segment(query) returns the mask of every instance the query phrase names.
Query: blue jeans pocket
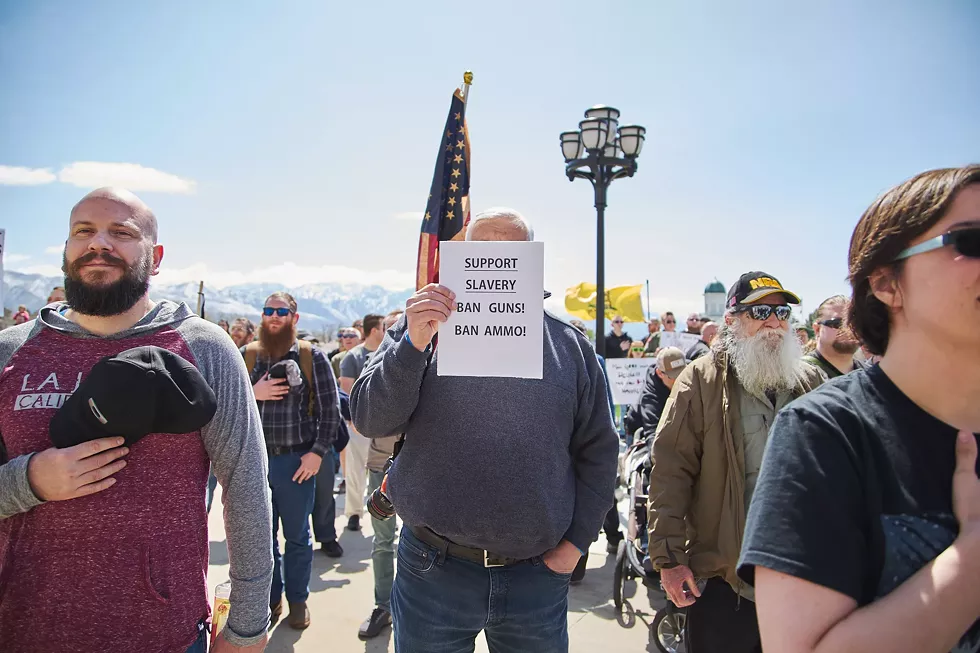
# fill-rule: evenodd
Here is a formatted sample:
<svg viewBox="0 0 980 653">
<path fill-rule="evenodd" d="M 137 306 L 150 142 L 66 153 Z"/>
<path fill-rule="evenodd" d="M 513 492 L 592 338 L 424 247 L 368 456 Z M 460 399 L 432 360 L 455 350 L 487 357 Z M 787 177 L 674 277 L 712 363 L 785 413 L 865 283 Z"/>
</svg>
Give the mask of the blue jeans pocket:
<svg viewBox="0 0 980 653">
<path fill-rule="evenodd" d="M 416 539 L 406 527 L 399 539 L 397 555 L 399 568 L 407 568 L 418 574 L 424 574 L 430 571 L 438 558 L 438 551 Z"/>
<path fill-rule="evenodd" d="M 565 574 L 553 570 L 544 563 L 543 556 L 539 556 L 532 559 L 532 564 L 536 567 L 543 569 L 545 573 L 555 578 L 567 582 L 571 580 L 572 572 Z"/>
</svg>

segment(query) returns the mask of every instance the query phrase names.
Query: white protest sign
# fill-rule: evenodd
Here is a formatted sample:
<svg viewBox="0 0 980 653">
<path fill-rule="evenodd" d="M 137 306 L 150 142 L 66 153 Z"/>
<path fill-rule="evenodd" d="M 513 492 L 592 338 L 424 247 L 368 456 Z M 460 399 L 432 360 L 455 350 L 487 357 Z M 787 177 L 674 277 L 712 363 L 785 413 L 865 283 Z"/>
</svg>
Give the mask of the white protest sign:
<svg viewBox="0 0 980 653">
<path fill-rule="evenodd" d="M 686 354 L 700 339 L 700 335 L 686 332 L 671 332 L 663 331 L 660 335 L 660 348 L 672 347 L 676 347 Z"/>
<path fill-rule="evenodd" d="M 606 369 L 611 390 L 614 404 L 619 405 L 632 405 L 638 402 L 642 393 L 648 371 L 651 366 L 656 364 L 656 358 L 645 358 L 633 359 L 625 358 L 623 359 L 606 359 Z"/>
<path fill-rule="evenodd" d="M 448 321 L 439 327 L 438 372 L 440 376 L 511 377 L 541 379 L 543 375 L 543 322 L 544 246 L 542 242 L 449 242 L 440 243 L 440 283 L 456 293 L 456 307 Z"/>
</svg>

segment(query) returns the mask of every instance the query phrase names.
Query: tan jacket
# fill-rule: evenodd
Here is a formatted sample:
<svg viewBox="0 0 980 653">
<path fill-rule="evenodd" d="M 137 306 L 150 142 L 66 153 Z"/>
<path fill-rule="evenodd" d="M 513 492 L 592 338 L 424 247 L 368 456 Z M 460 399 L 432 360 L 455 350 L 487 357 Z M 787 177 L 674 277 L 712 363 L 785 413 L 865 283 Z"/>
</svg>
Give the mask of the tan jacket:
<svg viewBox="0 0 980 653">
<path fill-rule="evenodd" d="M 740 582 L 735 573 L 745 525 L 746 509 L 744 498 L 745 472 L 741 416 L 735 392 L 737 381 L 727 362 L 727 355 L 714 350 L 686 367 L 677 380 L 663 412 L 652 448 L 652 465 L 649 495 L 649 555 L 656 570 L 671 562 L 687 565 L 697 578 L 723 577 L 735 589 Z M 792 393 L 795 398 L 819 386 L 823 379 L 819 371 L 808 365 L 803 365 L 799 383 Z"/>
</svg>

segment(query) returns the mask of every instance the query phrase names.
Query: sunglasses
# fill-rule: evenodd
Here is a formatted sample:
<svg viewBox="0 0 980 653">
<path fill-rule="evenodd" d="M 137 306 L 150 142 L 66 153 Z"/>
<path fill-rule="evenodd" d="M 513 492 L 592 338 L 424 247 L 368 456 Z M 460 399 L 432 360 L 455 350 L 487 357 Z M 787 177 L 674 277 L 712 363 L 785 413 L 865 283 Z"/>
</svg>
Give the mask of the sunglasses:
<svg viewBox="0 0 980 653">
<path fill-rule="evenodd" d="M 818 321 L 818 324 L 835 329 L 840 329 L 843 324 L 843 318 L 838 317 Z"/>
<path fill-rule="evenodd" d="M 673 320 L 667 320 L 663 323 L 666 324 L 675 324 L 677 323 Z"/>
<path fill-rule="evenodd" d="M 975 259 L 980 258 L 980 227 L 972 227 L 948 232 L 942 235 L 906 249 L 897 256 L 893 261 L 900 261 L 915 255 L 939 249 L 952 245 L 959 255 Z"/>
<path fill-rule="evenodd" d="M 636 353 L 641 353 L 645 351 L 644 348 L 640 347 L 641 348 L 631 348 L 631 352 Z"/>
<path fill-rule="evenodd" d="M 351 338 L 351 339 L 360 337 L 356 334 L 343 334 L 339 336 L 341 337 L 339 338 Z"/>
<path fill-rule="evenodd" d="M 264 316 L 269 317 L 276 315 L 279 317 L 286 317 L 292 313 L 291 309 L 284 307 L 275 308 L 273 307 L 264 307 L 262 313 Z"/>
<path fill-rule="evenodd" d="M 779 321 L 786 321 L 791 317 L 792 311 L 791 307 L 786 305 L 778 305 L 776 306 L 764 304 L 759 304 L 740 308 L 735 311 L 740 312 L 748 313 L 751 318 L 760 321 L 765 321 L 774 313 Z"/>
<path fill-rule="evenodd" d="M 622 324 L 625 323 L 621 320 L 614 320 L 610 323 L 615 324 Z"/>
</svg>

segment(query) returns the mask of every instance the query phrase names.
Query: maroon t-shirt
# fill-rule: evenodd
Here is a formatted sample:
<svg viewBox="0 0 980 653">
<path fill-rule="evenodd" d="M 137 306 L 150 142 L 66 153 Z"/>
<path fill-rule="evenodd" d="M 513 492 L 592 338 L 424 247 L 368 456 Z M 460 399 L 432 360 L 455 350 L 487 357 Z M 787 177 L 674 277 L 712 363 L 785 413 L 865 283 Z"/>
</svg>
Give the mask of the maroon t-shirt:
<svg viewBox="0 0 980 653">
<path fill-rule="evenodd" d="M 105 651 L 182 652 L 198 637 L 197 623 L 209 616 L 206 573 L 208 568 L 207 519 L 204 498 L 210 464 L 200 434 L 151 434 L 132 446 L 125 468 L 116 474 L 117 483 L 104 492 L 72 500 L 46 503 L 0 521 L 0 651 L 9 652 Z M 136 346 L 155 345 L 175 352 L 193 363 L 194 357 L 180 334 L 170 326 L 151 333 L 119 339 L 73 337 L 52 329 L 43 329 L 15 352 L 0 374 L 0 429 L 9 459 L 50 448 L 48 421 L 98 360 Z"/>
</svg>

